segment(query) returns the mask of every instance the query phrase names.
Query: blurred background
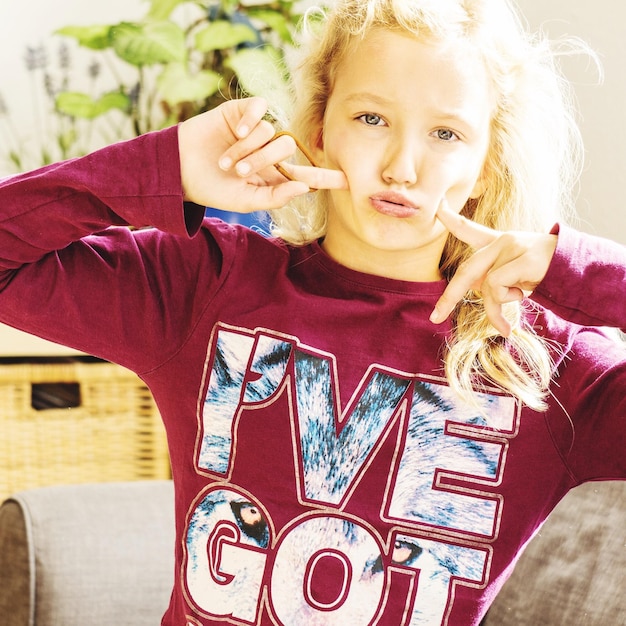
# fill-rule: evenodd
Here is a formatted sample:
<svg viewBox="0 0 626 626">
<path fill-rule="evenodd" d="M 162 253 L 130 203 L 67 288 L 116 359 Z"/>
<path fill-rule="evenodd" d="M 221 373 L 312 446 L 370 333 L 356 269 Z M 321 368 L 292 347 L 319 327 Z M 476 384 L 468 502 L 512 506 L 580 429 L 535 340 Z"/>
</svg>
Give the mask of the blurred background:
<svg viewBox="0 0 626 626">
<path fill-rule="evenodd" d="M 95 104 L 112 107 L 111 122 L 104 131 L 95 132 L 84 123 L 78 139 L 76 129 L 58 128 L 59 120 L 50 120 L 50 93 L 61 90 L 63 80 L 72 84 L 66 85 L 71 92 L 92 93 L 97 82 L 99 91 L 127 79 L 132 82 L 135 69 L 128 65 L 129 75 L 115 75 L 106 64 L 94 64 L 94 58 L 102 57 L 102 52 L 77 46 L 78 36 L 62 37 L 52 34 L 59 28 L 70 26 L 85 26 L 133 22 L 144 18 L 150 7 L 148 0 L 111 0 L 95 3 L 78 0 L 31 0 L 27 2 L 0 1 L 0 61 L 2 69 L 0 84 L 0 176 L 39 164 L 41 137 L 53 134 L 57 145 L 46 156 L 55 160 L 61 148 L 71 157 L 71 149 L 82 150 L 91 144 L 96 146 L 133 133 L 132 122 L 116 109 L 123 104 L 112 100 Z M 626 214 L 618 181 L 626 181 L 626 126 L 623 122 L 626 99 L 623 60 L 626 55 L 626 6 L 609 0 L 573 4 L 570 0 L 517 0 L 532 29 L 543 28 L 551 37 L 574 36 L 582 38 L 599 54 L 604 68 L 604 81 L 600 84 L 596 68 L 585 58 L 567 58 L 563 63 L 568 78 L 574 83 L 581 111 L 580 123 L 586 145 L 586 162 L 579 195 L 578 208 L 581 219 L 580 228 L 588 232 L 605 236 L 626 244 Z M 182 106 L 174 101 L 166 104 L 172 121 L 183 112 Z M 238 30 L 242 47 L 254 45 L 254 37 L 244 30 Z M 199 17 L 185 8 L 176 19 L 188 24 Z M 93 102 L 79 101 L 75 98 L 66 101 L 65 107 L 94 106 Z M 264 15 L 275 31 L 281 27 L 276 15 Z M 263 59 L 254 59 L 256 74 L 262 74 Z M 44 86 L 42 64 L 46 65 L 51 80 Z M 269 79 L 266 89 L 275 89 L 275 84 Z M 5 158 L 8 151 L 13 151 L 13 158 Z M 239 72 L 234 61 L 230 69 Z M 206 75 L 204 87 L 212 78 Z M 197 89 L 198 85 L 188 85 L 188 89 Z M 234 7 L 236 2 L 221 2 Z"/>
</svg>

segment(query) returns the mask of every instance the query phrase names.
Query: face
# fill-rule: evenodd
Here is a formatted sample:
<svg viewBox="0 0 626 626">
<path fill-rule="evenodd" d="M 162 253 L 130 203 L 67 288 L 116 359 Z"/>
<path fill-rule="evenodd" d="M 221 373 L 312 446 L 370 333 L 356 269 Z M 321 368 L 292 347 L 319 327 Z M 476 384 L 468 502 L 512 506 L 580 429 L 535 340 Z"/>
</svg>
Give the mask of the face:
<svg viewBox="0 0 626 626">
<path fill-rule="evenodd" d="M 350 189 L 330 192 L 328 227 L 323 246 L 329 255 L 348 267 L 369 273 L 407 280 L 439 280 L 438 267 L 447 233 L 434 214 L 444 197 L 453 210 L 460 211 L 470 197 L 478 197 L 483 191 L 482 172 L 489 143 L 492 102 L 487 74 L 484 66 L 469 46 L 426 43 L 404 34 L 375 30 L 358 44 L 338 67 L 334 86 L 328 102 L 317 148 L 317 159 L 326 166 L 342 170 L 347 176 Z"/>
</svg>

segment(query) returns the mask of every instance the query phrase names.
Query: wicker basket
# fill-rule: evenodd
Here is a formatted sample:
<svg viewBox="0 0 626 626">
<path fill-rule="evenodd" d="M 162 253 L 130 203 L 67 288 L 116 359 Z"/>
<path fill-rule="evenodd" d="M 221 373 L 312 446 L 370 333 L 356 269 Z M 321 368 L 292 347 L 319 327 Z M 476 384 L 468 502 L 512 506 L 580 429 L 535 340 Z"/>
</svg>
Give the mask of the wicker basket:
<svg viewBox="0 0 626 626">
<path fill-rule="evenodd" d="M 57 484 L 170 478 L 170 467 L 164 430 L 154 402 L 147 388 L 135 374 L 114 364 L 100 361 L 75 359 L 52 362 L 0 363 L 0 501 L 13 492 L 34 487 Z"/>
</svg>

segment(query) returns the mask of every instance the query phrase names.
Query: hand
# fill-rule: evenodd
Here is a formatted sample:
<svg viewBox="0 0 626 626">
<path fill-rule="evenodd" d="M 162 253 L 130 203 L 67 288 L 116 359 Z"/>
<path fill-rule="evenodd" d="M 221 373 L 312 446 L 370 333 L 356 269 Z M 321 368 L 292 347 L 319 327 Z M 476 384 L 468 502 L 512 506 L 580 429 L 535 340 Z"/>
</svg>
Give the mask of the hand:
<svg viewBox="0 0 626 626">
<path fill-rule="evenodd" d="M 347 188 L 347 180 L 341 171 L 303 166 L 289 166 L 289 172 L 296 180 L 290 181 L 280 174 L 273 165 L 292 156 L 296 150 L 296 144 L 290 136 L 282 136 L 273 141 L 275 131 L 272 125 L 263 119 L 267 111 L 267 104 L 262 98 L 249 98 L 227 102 L 212 110 L 190 119 L 179 125 L 179 147 L 182 181 L 185 198 L 198 204 L 240 213 L 279 208 L 297 196 L 306 193 L 311 189 Z"/>
<path fill-rule="evenodd" d="M 519 232 L 498 232 L 469 220 L 450 210 L 444 199 L 437 212 L 437 217 L 451 234 L 475 249 L 474 254 L 458 268 L 438 302 L 431 316 L 431 322 L 439 323 L 448 318 L 458 302 L 464 298 L 468 290 L 472 289 L 482 293 L 487 318 L 504 337 L 510 336 L 511 326 L 502 314 L 502 305 L 509 302 L 520 301 L 529 295 L 545 277 L 557 244 L 557 235 Z"/>
</svg>

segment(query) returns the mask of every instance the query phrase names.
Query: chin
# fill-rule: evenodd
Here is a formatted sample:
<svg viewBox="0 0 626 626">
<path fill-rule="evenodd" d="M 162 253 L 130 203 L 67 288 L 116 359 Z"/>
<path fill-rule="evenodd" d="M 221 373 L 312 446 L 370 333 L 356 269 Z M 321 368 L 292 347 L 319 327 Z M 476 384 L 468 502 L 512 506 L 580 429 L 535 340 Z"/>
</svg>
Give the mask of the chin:
<svg viewBox="0 0 626 626">
<path fill-rule="evenodd" d="M 373 247 L 387 251 L 407 252 L 416 251 L 432 246 L 436 243 L 445 241 L 445 237 L 443 237 L 441 232 L 424 231 L 424 229 L 418 228 L 411 226 L 408 223 L 399 227 L 387 229 L 382 233 L 379 228 L 377 232 L 371 233 L 368 238 Z"/>
</svg>

